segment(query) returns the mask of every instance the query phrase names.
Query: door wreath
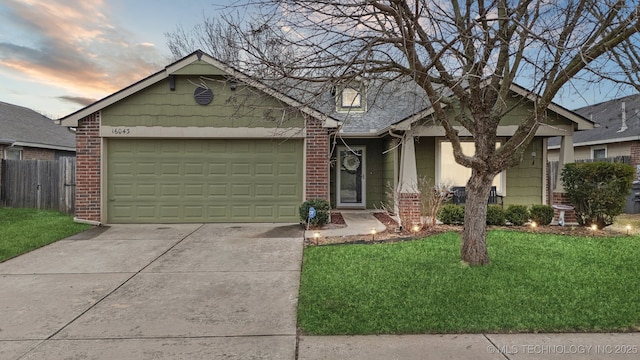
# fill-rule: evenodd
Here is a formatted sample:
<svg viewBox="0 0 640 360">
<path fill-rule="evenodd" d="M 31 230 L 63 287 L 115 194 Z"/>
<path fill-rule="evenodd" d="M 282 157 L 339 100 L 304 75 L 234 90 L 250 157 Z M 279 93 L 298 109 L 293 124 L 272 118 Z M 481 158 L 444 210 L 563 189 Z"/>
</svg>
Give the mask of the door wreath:
<svg viewBox="0 0 640 360">
<path fill-rule="evenodd" d="M 343 166 L 347 171 L 354 172 L 358 169 L 360 165 L 360 161 L 359 157 L 353 154 L 348 154 L 343 157 L 342 162 Z"/>
</svg>

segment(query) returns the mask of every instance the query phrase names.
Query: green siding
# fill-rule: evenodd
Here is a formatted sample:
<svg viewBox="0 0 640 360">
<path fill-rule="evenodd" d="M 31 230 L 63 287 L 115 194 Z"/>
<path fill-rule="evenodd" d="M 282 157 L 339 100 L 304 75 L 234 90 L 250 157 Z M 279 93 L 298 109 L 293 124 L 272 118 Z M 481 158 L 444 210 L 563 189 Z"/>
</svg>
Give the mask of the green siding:
<svg viewBox="0 0 640 360">
<path fill-rule="evenodd" d="M 435 160 L 436 152 L 436 139 L 432 137 L 421 137 L 418 142 L 415 143 L 416 159 L 417 173 L 419 178 L 425 178 L 429 179 L 433 182 L 435 182 L 436 176 L 435 172 L 436 164 Z"/>
<path fill-rule="evenodd" d="M 125 98 L 116 103 L 105 108 L 102 112 L 102 125 L 117 126 L 226 127 L 263 127 L 267 128 L 284 127 L 304 127 L 304 119 L 298 111 L 253 88 L 239 84 L 235 91 L 230 90 L 226 77 L 218 76 L 184 76 L 175 76 L 175 91 L 170 90 L 169 79 L 165 79 Z M 214 93 L 213 101 L 207 105 L 198 105 L 192 96 L 197 85 L 202 83 L 206 84 Z M 182 70 L 203 74 L 203 64 L 193 64 Z"/>
<path fill-rule="evenodd" d="M 222 140 L 110 139 L 107 144 L 107 214 L 109 223 L 167 223 L 202 222 L 298 222 L 297 208 L 302 201 L 303 168 L 302 163 L 302 140 L 277 141 L 263 140 Z"/>
<path fill-rule="evenodd" d="M 366 208 L 379 208 L 385 197 L 385 184 L 384 180 L 386 175 L 385 160 L 383 155 L 385 139 L 344 139 L 349 146 L 366 146 Z M 336 153 L 332 154 L 332 163 L 330 181 L 330 193 L 331 202 L 334 207 L 337 203 L 336 196 Z"/>
<path fill-rule="evenodd" d="M 174 72 L 173 75 L 220 75 L 222 76 L 227 75 L 225 72 L 213 66 L 207 62 L 202 60 L 198 60 Z"/>
<path fill-rule="evenodd" d="M 520 125 L 523 120 L 531 114 L 533 107 L 533 103 L 519 96 L 515 96 L 507 99 L 507 104 L 506 109 L 509 111 L 503 115 L 499 124 L 504 126 L 509 125 Z M 575 124 L 570 120 L 555 113 L 551 111 L 547 111 L 543 120 L 543 122 L 547 124 L 557 125 L 564 124 L 562 125 Z M 453 119 L 453 108 L 448 108 L 447 113 L 450 119 Z M 457 121 L 452 121 L 451 121 L 453 125 L 460 125 Z"/>
<path fill-rule="evenodd" d="M 506 171 L 506 196 L 504 199 L 505 205 L 514 204 L 527 205 L 538 204 L 542 204 L 543 180 L 543 174 L 542 147 L 543 143 L 542 138 L 535 138 L 525 151 L 522 163 Z M 535 160 L 531 154 L 535 151 L 536 155 Z"/>
<path fill-rule="evenodd" d="M 386 153 L 382 155 L 383 157 L 383 164 L 382 181 L 384 193 L 383 196 L 382 201 L 386 201 L 386 192 L 393 188 L 394 182 L 394 169 L 396 161 L 396 158 L 398 158 L 399 151 L 396 147 L 396 143 L 393 138 L 389 137 L 384 139 L 384 144 Z"/>
</svg>

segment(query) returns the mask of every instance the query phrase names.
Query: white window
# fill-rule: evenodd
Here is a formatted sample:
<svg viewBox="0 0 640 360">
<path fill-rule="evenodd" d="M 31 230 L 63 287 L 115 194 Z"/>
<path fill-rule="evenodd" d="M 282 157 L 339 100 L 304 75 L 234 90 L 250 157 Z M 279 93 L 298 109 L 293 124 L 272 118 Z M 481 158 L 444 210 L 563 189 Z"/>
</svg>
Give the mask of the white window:
<svg viewBox="0 0 640 360">
<path fill-rule="evenodd" d="M 595 160 L 604 159 L 608 158 L 607 157 L 607 149 L 608 148 L 600 146 L 602 147 L 593 147 L 592 149 L 591 158 Z"/>
<path fill-rule="evenodd" d="M 436 175 L 438 183 L 453 186 L 466 186 L 471 174 L 471 169 L 459 164 L 455 160 L 451 142 L 447 141 L 441 141 L 438 143 L 437 156 L 437 171 Z M 505 172 L 503 171 L 494 178 L 492 186 L 496 186 L 497 193 L 505 195 Z M 475 144 L 472 142 L 460 142 L 464 155 L 472 156 L 475 152 Z M 496 143 L 496 147 L 501 146 Z"/>
<path fill-rule="evenodd" d="M 336 107 L 338 112 L 362 112 L 366 111 L 366 91 L 364 82 L 356 80 L 337 88 L 338 92 L 336 95 Z"/>
<path fill-rule="evenodd" d="M 22 158 L 22 148 L 16 147 L 10 147 L 5 149 L 5 156 L 4 158 L 8 160 L 21 160 Z"/>
<path fill-rule="evenodd" d="M 341 108 L 362 108 L 362 98 L 360 90 L 350 87 L 345 87 L 342 92 L 341 97 Z"/>
</svg>

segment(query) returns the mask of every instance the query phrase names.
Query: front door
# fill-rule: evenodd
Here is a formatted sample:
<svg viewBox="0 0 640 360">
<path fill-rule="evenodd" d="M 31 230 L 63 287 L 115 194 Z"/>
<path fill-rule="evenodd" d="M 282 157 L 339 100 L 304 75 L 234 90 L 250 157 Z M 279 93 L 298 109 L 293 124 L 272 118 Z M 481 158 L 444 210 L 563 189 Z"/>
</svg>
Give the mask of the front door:
<svg viewBox="0 0 640 360">
<path fill-rule="evenodd" d="M 362 146 L 353 146 L 351 147 L 339 147 L 337 163 L 339 170 L 337 176 L 337 203 L 338 207 L 345 207 L 364 208 L 366 204 L 365 193 L 366 189 L 365 180 L 365 148 Z"/>
</svg>

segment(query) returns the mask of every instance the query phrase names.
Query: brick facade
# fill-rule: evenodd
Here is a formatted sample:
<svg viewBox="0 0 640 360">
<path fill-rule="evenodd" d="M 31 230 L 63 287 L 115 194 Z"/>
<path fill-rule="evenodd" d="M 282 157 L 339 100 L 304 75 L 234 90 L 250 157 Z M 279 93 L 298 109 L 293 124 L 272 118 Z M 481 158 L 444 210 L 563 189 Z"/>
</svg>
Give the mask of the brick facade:
<svg viewBox="0 0 640 360">
<path fill-rule="evenodd" d="M 77 148 L 76 157 L 76 219 L 101 222 L 101 210 L 100 206 L 101 202 L 100 182 L 101 172 L 101 139 L 99 135 L 100 117 L 98 112 L 81 119 L 78 123 L 76 135 Z"/>
<path fill-rule="evenodd" d="M 306 122 L 306 178 L 306 189 L 305 200 L 318 199 L 324 199 L 329 201 L 330 187 L 330 171 L 329 154 L 330 148 L 329 129 L 323 127 L 323 122 L 317 119 L 308 118 Z"/>
<path fill-rule="evenodd" d="M 420 202 L 421 196 L 419 193 L 399 193 L 399 215 L 405 229 L 411 229 L 412 225 L 420 224 L 421 220 L 421 206 Z"/>
<path fill-rule="evenodd" d="M 24 146 L 22 153 L 22 160 L 55 160 L 56 150 L 25 147 Z"/>
</svg>

